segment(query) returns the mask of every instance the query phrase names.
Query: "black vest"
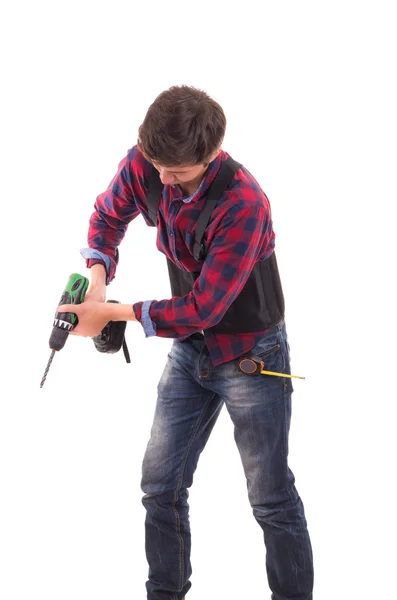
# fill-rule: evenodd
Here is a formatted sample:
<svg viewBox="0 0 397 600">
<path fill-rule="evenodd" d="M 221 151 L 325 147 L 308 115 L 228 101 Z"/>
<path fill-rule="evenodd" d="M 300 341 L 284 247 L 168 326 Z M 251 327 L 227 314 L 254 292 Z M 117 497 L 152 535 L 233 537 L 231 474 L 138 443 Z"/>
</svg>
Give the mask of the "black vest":
<svg viewBox="0 0 397 600">
<path fill-rule="evenodd" d="M 241 292 L 231 305 L 221 320 L 209 330 L 219 333 L 245 333 L 262 331 L 278 324 L 284 317 L 284 298 L 274 251 L 268 259 L 257 262 Z M 235 174 L 242 165 L 229 157 L 223 164 L 207 192 L 206 204 L 197 222 L 195 236 L 193 255 L 196 261 L 204 261 L 206 253 L 206 249 L 203 240 L 204 233 L 209 221 L 213 210 L 224 191 L 230 184 Z M 178 268 L 172 261 L 167 258 L 167 263 L 169 274 L 172 295 L 178 297 L 184 296 L 191 292 L 195 281 L 201 272 L 189 272 Z M 149 183 L 147 202 L 150 218 L 156 227 L 158 222 L 157 213 L 163 188 L 157 169 L 153 168 Z"/>
</svg>

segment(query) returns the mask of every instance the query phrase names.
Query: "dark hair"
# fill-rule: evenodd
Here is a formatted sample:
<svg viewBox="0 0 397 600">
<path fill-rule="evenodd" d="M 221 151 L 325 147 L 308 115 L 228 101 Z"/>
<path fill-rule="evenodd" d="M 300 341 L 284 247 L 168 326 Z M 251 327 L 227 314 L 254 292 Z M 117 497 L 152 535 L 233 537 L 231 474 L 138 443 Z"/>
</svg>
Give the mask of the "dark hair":
<svg viewBox="0 0 397 600">
<path fill-rule="evenodd" d="M 173 86 L 160 94 L 150 106 L 143 122 L 138 131 L 138 147 L 148 160 L 157 162 L 162 166 L 181 166 L 207 164 L 214 153 L 221 145 L 225 134 L 226 126 L 226 119 L 222 107 L 205 92 L 196 88 L 184 85 Z"/>
</svg>

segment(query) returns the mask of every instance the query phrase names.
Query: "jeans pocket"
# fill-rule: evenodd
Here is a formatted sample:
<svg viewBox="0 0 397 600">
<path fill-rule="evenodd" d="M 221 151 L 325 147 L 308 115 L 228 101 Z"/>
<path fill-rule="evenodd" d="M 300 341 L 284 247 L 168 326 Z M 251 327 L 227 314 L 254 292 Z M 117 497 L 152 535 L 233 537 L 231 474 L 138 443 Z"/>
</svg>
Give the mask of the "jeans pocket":
<svg viewBox="0 0 397 600">
<path fill-rule="evenodd" d="M 268 356 L 280 349 L 280 344 L 278 343 L 267 349 L 257 353 L 256 356 L 257 356 L 263 359 Z"/>
<path fill-rule="evenodd" d="M 262 338 L 253 348 L 250 352 L 246 353 L 247 357 L 255 355 L 263 361 L 265 370 L 279 372 L 284 372 L 285 360 L 284 354 L 280 340 L 276 336 L 272 336 L 271 339 Z"/>
</svg>

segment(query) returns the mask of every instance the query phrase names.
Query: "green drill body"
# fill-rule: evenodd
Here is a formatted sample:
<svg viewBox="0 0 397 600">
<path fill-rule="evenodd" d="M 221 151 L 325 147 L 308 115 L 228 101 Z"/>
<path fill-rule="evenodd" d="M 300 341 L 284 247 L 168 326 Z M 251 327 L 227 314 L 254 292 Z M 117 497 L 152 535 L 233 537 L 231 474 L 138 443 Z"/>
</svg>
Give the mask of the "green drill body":
<svg viewBox="0 0 397 600">
<path fill-rule="evenodd" d="M 56 312 L 54 319 L 52 332 L 49 341 L 49 345 L 52 352 L 43 377 L 40 387 L 42 387 L 44 383 L 55 352 L 61 350 L 64 346 L 67 338 L 70 332 L 77 325 L 78 321 L 77 315 L 73 313 L 62 313 Z M 78 304 L 83 303 L 89 283 L 88 279 L 74 272 L 69 278 L 60 300 L 59 305 L 66 304 Z"/>
</svg>

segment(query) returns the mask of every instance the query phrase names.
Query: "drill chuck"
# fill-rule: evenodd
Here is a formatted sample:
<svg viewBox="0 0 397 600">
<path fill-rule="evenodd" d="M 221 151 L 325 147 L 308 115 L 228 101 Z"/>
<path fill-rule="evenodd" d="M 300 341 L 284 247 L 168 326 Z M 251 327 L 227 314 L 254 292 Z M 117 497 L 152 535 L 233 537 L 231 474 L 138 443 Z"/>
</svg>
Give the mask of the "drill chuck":
<svg viewBox="0 0 397 600">
<path fill-rule="evenodd" d="M 49 345 L 51 350 L 59 351 L 63 348 L 65 344 L 68 337 L 69 332 L 71 328 L 66 330 L 58 326 L 54 320 L 54 325 L 49 341 Z"/>
</svg>

